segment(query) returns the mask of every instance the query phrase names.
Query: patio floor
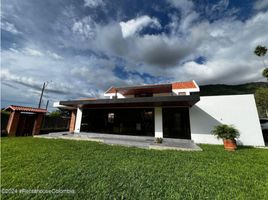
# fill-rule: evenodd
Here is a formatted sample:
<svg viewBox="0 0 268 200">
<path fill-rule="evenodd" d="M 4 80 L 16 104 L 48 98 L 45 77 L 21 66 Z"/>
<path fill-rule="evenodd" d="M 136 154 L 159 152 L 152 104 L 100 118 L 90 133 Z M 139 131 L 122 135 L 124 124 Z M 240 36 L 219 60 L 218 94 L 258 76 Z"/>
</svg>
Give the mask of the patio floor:
<svg viewBox="0 0 268 200">
<path fill-rule="evenodd" d="M 131 147 L 136 147 L 149 149 L 168 150 L 174 150 L 195 151 L 202 151 L 202 149 L 191 140 L 181 139 L 164 138 L 163 143 L 159 144 L 154 143 L 154 137 L 142 136 L 119 135 L 113 134 L 94 133 L 82 132 L 78 134 L 72 134 L 68 132 L 55 132 L 57 133 L 52 133 L 41 135 L 35 135 L 34 137 L 40 138 L 57 139 L 62 139 L 81 140 L 101 142 L 106 144 L 115 145 L 119 145 Z"/>
</svg>

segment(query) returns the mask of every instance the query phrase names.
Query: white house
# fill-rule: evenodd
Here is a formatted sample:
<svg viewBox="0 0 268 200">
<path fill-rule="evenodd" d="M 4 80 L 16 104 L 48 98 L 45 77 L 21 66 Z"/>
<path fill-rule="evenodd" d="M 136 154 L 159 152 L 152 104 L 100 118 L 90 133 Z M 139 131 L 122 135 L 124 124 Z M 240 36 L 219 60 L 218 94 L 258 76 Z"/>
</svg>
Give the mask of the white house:
<svg viewBox="0 0 268 200">
<path fill-rule="evenodd" d="M 71 113 L 70 126 L 69 131 L 77 133 L 81 131 L 86 132 L 91 132 L 147 136 L 151 136 L 165 138 L 175 138 L 190 139 L 197 143 L 219 144 L 223 143 L 210 133 L 215 125 L 224 124 L 234 125 L 240 132 L 240 136 L 238 143 L 242 145 L 264 146 L 264 140 L 262 134 L 255 102 L 253 95 L 208 96 L 204 97 L 200 97 L 199 92 L 199 87 L 194 80 L 187 82 L 177 82 L 165 84 L 157 84 L 136 86 L 120 87 L 111 87 L 103 94 L 110 99 L 83 99 L 55 102 L 53 106 L 62 109 L 69 109 Z"/>
</svg>

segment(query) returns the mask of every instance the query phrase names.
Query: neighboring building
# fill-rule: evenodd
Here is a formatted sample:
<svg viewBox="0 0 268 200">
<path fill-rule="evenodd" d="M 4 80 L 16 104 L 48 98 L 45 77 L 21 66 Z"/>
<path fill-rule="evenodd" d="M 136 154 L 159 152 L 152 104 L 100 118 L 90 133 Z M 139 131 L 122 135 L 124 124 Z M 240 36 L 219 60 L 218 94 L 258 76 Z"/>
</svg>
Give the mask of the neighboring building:
<svg viewBox="0 0 268 200">
<path fill-rule="evenodd" d="M 242 95 L 220 96 L 200 97 L 199 92 L 199 87 L 194 80 L 188 82 L 178 82 L 166 84 L 159 84 L 123 87 L 112 87 L 105 92 L 104 96 L 111 97 L 108 99 L 83 99 L 55 102 L 53 106 L 62 109 L 68 109 L 71 111 L 70 132 L 80 133 L 80 131 L 87 132 L 122 134 L 159 137 L 164 138 L 172 138 L 191 139 L 198 143 L 204 143 L 217 144 L 222 142 L 212 135 L 211 131 L 215 125 L 224 124 L 234 124 L 241 134 L 238 142 L 242 145 L 264 146 L 264 142 L 253 95 Z"/>
</svg>

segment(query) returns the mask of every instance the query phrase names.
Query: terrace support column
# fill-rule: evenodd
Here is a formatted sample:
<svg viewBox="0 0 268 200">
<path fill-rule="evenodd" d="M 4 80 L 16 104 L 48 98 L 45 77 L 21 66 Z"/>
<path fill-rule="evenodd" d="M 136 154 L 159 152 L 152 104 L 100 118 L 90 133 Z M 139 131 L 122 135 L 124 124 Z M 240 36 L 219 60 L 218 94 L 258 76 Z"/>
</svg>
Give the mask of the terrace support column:
<svg viewBox="0 0 268 200">
<path fill-rule="evenodd" d="M 75 128 L 76 114 L 76 110 L 72 110 L 74 111 L 71 111 L 71 115 L 69 127 L 69 131 L 70 133 L 74 133 Z"/>
<path fill-rule="evenodd" d="M 20 113 L 18 112 L 13 111 L 10 115 L 9 118 L 7 126 L 7 132 L 9 136 L 15 136 L 16 134 L 17 129 L 19 121 Z"/>
<path fill-rule="evenodd" d="M 80 130 L 82 118 L 82 108 L 79 108 L 78 106 L 76 114 L 75 127 L 74 133 L 80 133 Z"/>
<path fill-rule="evenodd" d="M 162 111 L 162 107 L 155 107 L 154 110 L 154 120 L 155 124 L 154 122 L 155 126 L 155 137 L 158 138 L 163 138 L 163 126 Z"/>
</svg>

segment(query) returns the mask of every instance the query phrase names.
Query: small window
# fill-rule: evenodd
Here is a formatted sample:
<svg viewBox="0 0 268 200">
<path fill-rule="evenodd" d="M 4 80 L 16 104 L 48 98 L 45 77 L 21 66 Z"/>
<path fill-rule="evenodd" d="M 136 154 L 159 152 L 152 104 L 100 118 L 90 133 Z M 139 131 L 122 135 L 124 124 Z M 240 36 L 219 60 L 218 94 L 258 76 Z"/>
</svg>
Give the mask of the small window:
<svg viewBox="0 0 268 200">
<path fill-rule="evenodd" d="M 186 92 L 179 92 L 178 95 L 186 95 Z"/>
<path fill-rule="evenodd" d="M 114 123 L 114 113 L 108 113 L 108 123 Z"/>
</svg>

